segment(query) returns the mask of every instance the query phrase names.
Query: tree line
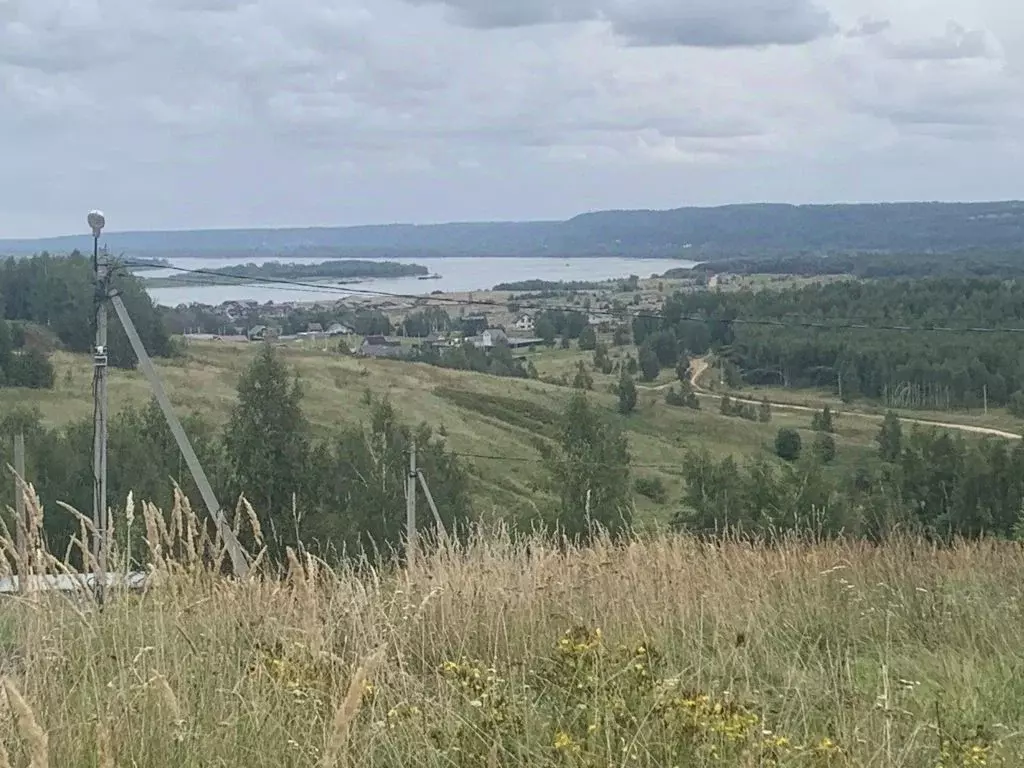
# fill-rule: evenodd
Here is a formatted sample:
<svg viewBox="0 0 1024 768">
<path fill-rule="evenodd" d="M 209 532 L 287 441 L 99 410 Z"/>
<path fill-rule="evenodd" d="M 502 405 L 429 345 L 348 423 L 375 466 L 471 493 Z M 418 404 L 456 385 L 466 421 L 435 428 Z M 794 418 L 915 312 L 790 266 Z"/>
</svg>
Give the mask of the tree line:
<svg viewBox="0 0 1024 768">
<path fill-rule="evenodd" d="M 791 430 L 782 430 L 775 447 L 790 460 L 779 463 L 765 454 L 739 461 L 732 457 L 717 459 L 706 451 L 691 452 L 681 468 L 685 483 L 684 497 L 673 522 L 677 528 L 706 535 L 728 530 L 760 537 L 796 530 L 831 536 L 842 534 L 879 540 L 898 532 L 924 535 L 940 540 L 983 537 L 1024 538 L 1024 443 L 993 439 L 975 440 L 933 429 L 914 427 L 907 435 L 895 413 L 889 412 L 877 436 L 877 460 L 862 463 L 846 471 L 828 470 L 827 459 L 817 451 L 800 456 L 800 447 L 781 443 Z"/>
<path fill-rule="evenodd" d="M 1024 335 L 997 330 L 1024 326 L 1024 285 L 999 280 L 944 278 L 908 281 L 845 281 L 778 290 L 679 293 L 665 301 L 661 315 L 635 318 L 634 335 L 641 348 L 641 368 L 669 365 L 676 356 L 718 351 L 727 362 L 726 371 L 739 383 L 793 387 L 827 387 L 849 401 L 862 397 L 902 408 L 973 408 L 1010 403 L 1024 387 Z M 827 328 L 806 327 L 805 323 L 864 326 Z M 932 332 L 934 327 L 959 329 L 963 332 Z M 910 330 L 883 330 L 877 326 L 900 326 Z M 989 334 L 967 331 L 976 328 L 993 329 Z"/>
<path fill-rule="evenodd" d="M 506 343 L 500 342 L 490 349 L 477 348 L 472 342 L 465 342 L 457 346 L 440 348 L 427 345 L 420 347 L 410 359 L 439 367 L 457 370 L 472 371 L 501 377 L 522 378 L 537 378 L 538 375 L 532 361 L 524 361 L 516 357 Z"/>
<path fill-rule="evenodd" d="M 864 279 L 886 278 L 975 277 L 1010 279 L 1024 275 L 1024 253 L 1012 244 L 1002 248 L 967 248 L 954 254 L 929 252 L 881 253 L 868 251 L 834 252 L 825 253 L 814 251 L 719 256 L 702 263 L 692 274 L 705 276 L 718 273 L 815 276 L 824 275 L 849 275 Z M 686 270 L 676 269 L 668 277 L 688 277 Z"/>
<path fill-rule="evenodd" d="M 94 276 L 91 260 L 76 251 L 69 256 L 53 256 L 45 253 L 29 258 L 0 260 L 0 310 L 3 318 L 26 327 L 36 326 L 50 333 L 70 352 L 90 353 L 94 342 Z M 173 354 L 171 339 L 154 305 L 138 279 L 122 271 L 115 271 L 111 279 L 111 288 L 119 293 L 133 319 L 139 334 L 150 355 L 163 357 Z M 109 325 L 108 348 L 108 363 L 114 367 L 133 368 L 137 362 L 120 323 L 114 320 Z"/>
</svg>

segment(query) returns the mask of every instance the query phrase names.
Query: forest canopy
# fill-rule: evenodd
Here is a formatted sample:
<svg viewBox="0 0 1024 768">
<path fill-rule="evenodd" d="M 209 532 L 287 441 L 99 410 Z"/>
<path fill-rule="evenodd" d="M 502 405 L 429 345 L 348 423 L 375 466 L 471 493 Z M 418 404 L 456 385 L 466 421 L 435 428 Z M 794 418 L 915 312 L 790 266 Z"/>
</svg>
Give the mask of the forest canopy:
<svg viewBox="0 0 1024 768">
<path fill-rule="evenodd" d="M 780 290 L 679 293 L 667 300 L 660 315 L 634 319 L 636 343 L 654 348 L 663 365 L 669 365 L 672 354 L 702 354 L 715 349 L 731 364 L 730 373 L 746 383 L 790 387 L 829 387 L 848 400 L 860 397 L 881 400 L 894 407 L 976 407 L 983 403 L 1006 404 L 1024 387 L 1024 334 L 1013 331 L 1024 326 L 1024 285 L 992 279 L 943 278 L 893 281 L 842 281 Z"/>
<path fill-rule="evenodd" d="M 0 307 L 6 320 L 30 323 L 48 329 L 69 351 L 84 353 L 91 351 L 94 340 L 94 318 L 95 283 L 91 260 L 77 252 L 67 256 L 54 256 L 44 253 L 35 257 L 0 261 Z M 172 349 L 170 337 L 152 301 L 138 280 L 123 272 L 114 272 L 110 286 L 118 292 L 132 317 L 141 339 L 152 356 L 170 356 Z M 112 321 L 109 325 L 109 364 L 122 368 L 134 368 L 136 360 L 125 334 L 119 323 Z"/>
</svg>

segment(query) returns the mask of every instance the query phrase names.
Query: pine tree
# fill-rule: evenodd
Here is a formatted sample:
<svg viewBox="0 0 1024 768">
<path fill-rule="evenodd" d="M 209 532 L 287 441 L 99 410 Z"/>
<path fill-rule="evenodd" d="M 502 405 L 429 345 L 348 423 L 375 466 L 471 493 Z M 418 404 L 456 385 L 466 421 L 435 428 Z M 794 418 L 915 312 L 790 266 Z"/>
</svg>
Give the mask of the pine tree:
<svg viewBox="0 0 1024 768">
<path fill-rule="evenodd" d="M 556 523 L 568 536 L 588 537 L 596 523 L 613 534 L 627 530 L 632 522 L 631 505 L 630 459 L 626 437 L 619 429 L 605 420 L 581 391 L 573 395 L 563 415 L 557 449 L 549 454 L 553 469 L 553 482 L 560 498 L 560 513 Z"/>
<path fill-rule="evenodd" d="M 679 358 L 675 368 L 678 380 L 686 385 L 691 385 L 691 370 L 689 357 L 688 353 L 684 351 Z"/>
<path fill-rule="evenodd" d="M 623 369 L 618 386 L 617 392 L 619 400 L 618 405 L 618 409 L 621 414 L 626 415 L 634 411 L 636 407 L 638 397 L 636 385 L 632 378 L 625 369 Z"/>
<path fill-rule="evenodd" d="M 820 413 L 816 413 L 812 419 L 812 428 L 817 431 L 831 433 L 835 431 L 833 414 L 827 404 Z"/>
<path fill-rule="evenodd" d="M 232 477 L 234 494 L 244 494 L 257 512 L 274 555 L 282 556 L 284 546 L 295 546 L 298 538 L 293 517 L 293 496 L 303 489 L 309 446 L 309 425 L 301 409 L 302 391 L 299 382 L 291 377 L 288 367 L 271 345 L 266 343 L 242 376 L 238 386 L 237 399 L 226 428 L 224 441 L 226 456 Z"/>
<path fill-rule="evenodd" d="M 588 325 L 581 331 L 579 338 L 579 349 L 587 351 L 595 350 L 597 345 L 597 336 L 593 327 Z"/>
<path fill-rule="evenodd" d="M 640 371 L 644 380 L 649 382 L 656 380 L 660 373 L 662 367 L 657 354 L 652 346 L 646 344 L 640 349 L 639 356 Z"/>
<path fill-rule="evenodd" d="M 726 394 L 722 398 L 720 404 L 720 414 L 727 416 L 732 416 L 734 412 L 733 404 L 730 396 Z"/>
<path fill-rule="evenodd" d="M 6 321 L 0 318 L 0 373 L 9 370 L 13 351 L 13 343 L 10 326 Z"/>
<path fill-rule="evenodd" d="M 815 437 L 814 448 L 815 454 L 823 464 L 831 463 L 836 458 L 836 444 L 832 435 L 826 432 L 821 432 Z"/>
<path fill-rule="evenodd" d="M 882 460 L 888 462 L 894 462 L 898 460 L 902 452 L 902 428 L 900 420 L 895 412 L 889 411 L 886 415 L 876 440 L 879 445 L 879 454 Z"/>
<path fill-rule="evenodd" d="M 579 361 L 577 365 L 577 371 L 573 383 L 573 388 L 581 390 L 589 390 L 593 389 L 593 379 L 586 367 L 584 361 Z"/>
</svg>

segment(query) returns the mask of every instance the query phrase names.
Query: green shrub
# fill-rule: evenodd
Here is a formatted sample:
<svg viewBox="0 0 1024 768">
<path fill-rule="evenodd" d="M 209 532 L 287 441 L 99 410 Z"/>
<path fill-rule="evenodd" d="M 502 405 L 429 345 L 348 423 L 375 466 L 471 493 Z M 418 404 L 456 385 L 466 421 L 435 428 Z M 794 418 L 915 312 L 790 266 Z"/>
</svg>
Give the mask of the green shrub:
<svg viewBox="0 0 1024 768">
<path fill-rule="evenodd" d="M 634 487 L 637 493 L 645 497 L 658 504 L 665 504 L 668 500 L 668 493 L 663 481 L 660 477 L 637 477 L 634 482 Z"/>
<path fill-rule="evenodd" d="M 796 430 L 788 428 L 783 428 L 778 431 L 775 442 L 775 450 L 777 455 L 784 460 L 789 461 L 794 461 L 799 458 L 802 448 L 802 440 L 799 434 Z"/>
</svg>

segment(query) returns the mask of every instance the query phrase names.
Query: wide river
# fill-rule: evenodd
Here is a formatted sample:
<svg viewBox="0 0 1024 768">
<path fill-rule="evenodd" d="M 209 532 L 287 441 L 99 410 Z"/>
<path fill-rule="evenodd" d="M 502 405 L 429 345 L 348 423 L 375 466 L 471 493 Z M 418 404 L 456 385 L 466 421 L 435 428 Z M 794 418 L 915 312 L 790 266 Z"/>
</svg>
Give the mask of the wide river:
<svg viewBox="0 0 1024 768">
<path fill-rule="evenodd" d="M 419 295 L 437 291 L 452 293 L 487 290 L 501 283 L 540 279 L 550 281 L 596 281 L 629 277 L 632 273 L 645 278 L 676 268 L 692 268 L 697 262 L 680 260 L 660 259 L 528 257 L 516 258 L 455 257 L 451 258 L 404 258 L 391 260 L 422 265 L 440 279 L 426 280 L 410 277 L 367 280 L 350 286 L 361 291 Z M 345 286 L 330 282 L 300 280 L 323 287 L 294 286 L 246 282 L 235 285 L 163 287 L 150 289 L 150 294 L 157 303 L 169 306 L 193 303 L 216 305 L 226 301 L 256 300 L 262 302 L 309 302 L 346 296 Z M 203 258 L 179 258 L 170 260 L 173 266 L 184 269 L 208 269 L 230 266 L 232 261 Z M 322 258 L 257 257 L 245 260 L 256 264 L 272 261 L 315 264 L 326 261 Z M 184 274 L 173 270 L 159 269 L 144 272 L 147 277 L 175 277 Z M 367 259 L 384 262 L 389 259 Z"/>
</svg>

